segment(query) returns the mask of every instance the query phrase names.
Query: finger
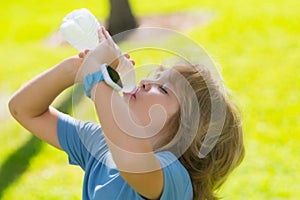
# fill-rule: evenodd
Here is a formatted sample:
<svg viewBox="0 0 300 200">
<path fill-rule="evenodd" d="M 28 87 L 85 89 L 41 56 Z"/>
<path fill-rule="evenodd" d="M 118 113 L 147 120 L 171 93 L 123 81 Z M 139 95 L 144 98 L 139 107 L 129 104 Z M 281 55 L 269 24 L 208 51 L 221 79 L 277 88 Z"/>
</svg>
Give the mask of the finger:
<svg viewBox="0 0 300 200">
<path fill-rule="evenodd" d="M 91 50 L 87 49 L 83 51 L 85 52 L 84 53 L 85 55 L 89 53 L 89 51 Z"/>
<path fill-rule="evenodd" d="M 112 44 L 110 45 L 114 44 L 114 42 L 111 36 L 107 30 L 106 30 L 104 26 L 102 26 L 102 28 L 103 34 L 104 34 L 106 39 L 108 40 L 109 44 Z"/>
<path fill-rule="evenodd" d="M 126 54 L 123 54 L 125 58 L 130 59 L 130 55 L 128 53 L 124 53 Z M 130 62 L 134 65 L 135 65 L 135 61 L 134 60 L 130 60 Z"/>
<path fill-rule="evenodd" d="M 101 26 L 101 34 L 106 38 L 104 39 L 109 39 L 109 37 L 106 33 L 106 30 L 104 26 Z"/>
<path fill-rule="evenodd" d="M 126 53 L 124 55 L 128 60 L 130 57 L 130 55 Z"/>
<path fill-rule="evenodd" d="M 120 66 L 124 69 L 129 68 L 127 67 L 131 66 L 135 64 L 135 61 L 127 59 L 125 56 L 120 56 L 119 59 L 119 65 L 117 66 Z"/>
<path fill-rule="evenodd" d="M 78 55 L 79 58 L 84 58 L 84 54 L 85 56 L 84 52 L 80 52 Z"/>
<path fill-rule="evenodd" d="M 131 65 L 135 65 L 135 61 L 134 60 L 130 60 L 130 62 L 133 64 Z"/>
<path fill-rule="evenodd" d="M 105 37 L 102 30 L 102 28 L 101 26 L 98 30 L 98 39 L 100 44 L 103 40 L 105 40 Z"/>
</svg>

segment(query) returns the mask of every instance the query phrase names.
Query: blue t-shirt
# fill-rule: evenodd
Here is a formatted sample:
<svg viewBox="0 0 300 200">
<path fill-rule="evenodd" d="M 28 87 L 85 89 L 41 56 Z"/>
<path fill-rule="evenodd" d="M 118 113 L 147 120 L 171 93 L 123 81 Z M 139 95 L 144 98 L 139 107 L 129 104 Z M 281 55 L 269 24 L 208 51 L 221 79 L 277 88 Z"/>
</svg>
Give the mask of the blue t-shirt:
<svg viewBox="0 0 300 200">
<path fill-rule="evenodd" d="M 61 113 L 58 122 L 58 136 L 60 144 L 63 149 L 68 155 L 69 163 L 75 165 L 79 165 L 85 172 L 82 195 L 82 200 L 143 200 L 144 198 L 140 195 L 121 177 L 108 148 L 100 125 L 96 123 L 80 121 Z M 188 172 L 171 152 L 164 151 L 155 154 L 163 167 L 164 181 L 164 186 L 160 200 L 191 200 L 193 196 L 192 184 Z"/>
</svg>

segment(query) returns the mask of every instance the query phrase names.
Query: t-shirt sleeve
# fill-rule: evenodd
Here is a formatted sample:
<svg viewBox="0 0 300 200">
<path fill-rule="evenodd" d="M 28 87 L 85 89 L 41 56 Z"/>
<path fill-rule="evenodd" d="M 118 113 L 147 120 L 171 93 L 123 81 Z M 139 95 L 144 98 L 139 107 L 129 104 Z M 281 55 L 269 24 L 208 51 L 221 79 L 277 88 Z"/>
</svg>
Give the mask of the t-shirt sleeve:
<svg viewBox="0 0 300 200">
<path fill-rule="evenodd" d="M 98 157 L 102 156 L 106 148 L 106 143 L 102 131 L 101 127 L 99 124 L 91 122 L 85 122 L 75 119 L 68 115 L 60 113 L 58 120 L 58 125 L 57 129 L 59 142 L 62 148 L 68 155 L 69 163 L 75 165 L 79 165 L 84 171 L 87 163 L 91 156 Z"/>
<path fill-rule="evenodd" d="M 163 192 L 161 196 L 160 200 L 192 200 L 193 198 L 193 190 L 190 177 L 187 171 L 183 166 L 177 159 L 175 155 L 170 152 L 161 152 L 156 154 L 156 156 L 159 160 L 163 168 L 164 180 L 164 185 Z"/>
</svg>

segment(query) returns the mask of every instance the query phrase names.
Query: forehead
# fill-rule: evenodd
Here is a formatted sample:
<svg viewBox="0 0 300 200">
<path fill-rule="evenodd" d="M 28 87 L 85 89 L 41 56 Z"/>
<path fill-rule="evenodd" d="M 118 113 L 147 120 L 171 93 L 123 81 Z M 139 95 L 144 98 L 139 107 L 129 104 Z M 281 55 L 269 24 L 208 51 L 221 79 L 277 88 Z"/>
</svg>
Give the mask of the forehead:
<svg viewBox="0 0 300 200">
<path fill-rule="evenodd" d="M 171 83 L 172 84 L 173 84 L 181 78 L 182 78 L 182 77 L 179 72 L 178 73 L 175 69 L 171 68 L 164 68 L 164 69 L 159 71 L 155 74 L 154 78 L 161 80 L 163 80 Z"/>
</svg>

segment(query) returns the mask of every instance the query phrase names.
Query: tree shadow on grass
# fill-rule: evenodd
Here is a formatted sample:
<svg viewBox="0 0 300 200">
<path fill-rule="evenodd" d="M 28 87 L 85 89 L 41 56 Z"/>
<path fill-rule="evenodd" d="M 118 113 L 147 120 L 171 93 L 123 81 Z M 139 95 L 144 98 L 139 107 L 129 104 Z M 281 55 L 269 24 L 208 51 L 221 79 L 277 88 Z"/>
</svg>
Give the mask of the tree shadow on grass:
<svg viewBox="0 0 300 200">
<path fill-rule="evenodd" d="M 42 148 L 44 143 L 39 139 L 32 135 L 30 139 L 14 152 L 4 161 L 0 167 L 0 200 L 3 195 L 5 190 L 14 182 L 18 180 L 21 176 L 27 170 L 30 165 L 30 161 L 37 155 L 38 155 Z M 72 93 L 70 93 L 56 109 L 61 110 L 59 111 L 66 113 L 71 113 L 72 105 L 80 103 L 81 98 L 78 98 L 76 102 L 72 102 Z"/>
<path fill-rule="evenodd" d="M 39 153 L 42 148 L 43 144 L 39 139 L 34 136 L 30 136 L 32 137 L 22 146 L 10 155 L 7 160 L 5 160 L 0 169 L 0 200 L 6 188 L 8 187 L 15 181 L 26 171 L 30 164 L 30 160 L 36 155 Z"/>
</svg>

